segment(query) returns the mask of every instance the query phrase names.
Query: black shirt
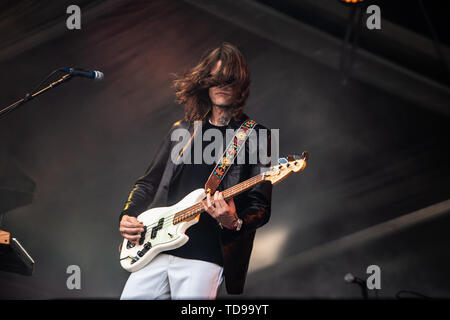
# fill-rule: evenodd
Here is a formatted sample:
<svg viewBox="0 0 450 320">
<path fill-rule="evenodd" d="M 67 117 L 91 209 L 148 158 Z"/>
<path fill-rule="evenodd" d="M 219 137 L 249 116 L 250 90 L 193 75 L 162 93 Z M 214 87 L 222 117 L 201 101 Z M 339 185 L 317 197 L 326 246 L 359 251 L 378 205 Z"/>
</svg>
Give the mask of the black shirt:
<svg viewBox="0 0 450 320">
<path fill-rule="evenodd" d="M 217 221 L 206 212 L 200 213 L 200 218 L 198 222 L 187 229 L 186 234 L 189 238 L 189 242 L 180 247 L 166 252 L 182 258 L 194 259 L 211 262 L 223 266 L 223 261 L 219 237 L 219 227 Z M 205 184 L 217 163 L 207 164 L 203 162 L 200 164 L 194 164 L 193 148 L 191 143 L 191 149 L 189 153 L 191 160 L 190 164 L 184 164 L 181 171 L 170 184 L 168 196 L 168 206 L 172 205 L 178 202 L 192 191 L 200 188 L 204 188 Z M 225 136 L 227 126 L 214 126 L 208 122 L 202 126 L 202 137 L 206 130 L 213 128 L 220 130 L 223 139 L 222 150 L 220 155 L 211 154 L 215 157 L 222 155 L 225 147 Z M 214 138 L 212 141 L 202 141 L 202 155 L 206 146 L 214 142 Z"/>
</svg>

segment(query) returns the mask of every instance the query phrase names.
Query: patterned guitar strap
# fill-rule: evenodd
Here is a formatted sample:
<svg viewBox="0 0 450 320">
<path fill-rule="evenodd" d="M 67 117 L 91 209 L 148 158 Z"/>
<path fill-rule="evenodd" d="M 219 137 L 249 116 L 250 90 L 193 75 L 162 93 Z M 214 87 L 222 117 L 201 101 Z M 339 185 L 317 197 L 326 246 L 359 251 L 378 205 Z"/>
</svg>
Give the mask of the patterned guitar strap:
<svg viewBox="0 0 450 320">
<path fill-rule="evenodd" d="M 240 127 L 224 152 L 220 160 L 210 175 L 205 185 L 205 191 L 213 195 L 236 158 L 241 149 L 245 144 L 245 142 L 253 130 L 256 125 L 256 122 L 252 120 L 247 120 L 242 123 Z"/>
</svg>

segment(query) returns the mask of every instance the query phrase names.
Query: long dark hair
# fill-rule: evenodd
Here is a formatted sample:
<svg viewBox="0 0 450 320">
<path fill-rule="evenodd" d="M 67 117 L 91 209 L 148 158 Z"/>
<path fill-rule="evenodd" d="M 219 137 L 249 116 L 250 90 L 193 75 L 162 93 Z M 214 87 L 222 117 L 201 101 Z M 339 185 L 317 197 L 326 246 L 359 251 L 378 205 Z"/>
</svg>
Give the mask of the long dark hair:
<svg viewBox="0 0 450 320">
<path fill-rule="evenodd" d="M 242 54 L 237 47 L 225 41 L 221 46 L 216 48 L 207 50 L 202 56 L 198 64 L 186 72 L 181 76 L 174 75 L 173 87 L 175 88 L 175 101 L 185 106 L 185 120 L 191 122 L 197 120 L 202 120 L 211 109 L 212 105 L 208 91 L 210 87 L 217 86 L 232 85 L 236 98 L 231 107 L 231 115 L 237 121 L 242 115 L 245 103 L 249 95 L 250 80 L 250 76 L 247 64 Z M 209 73 L 220 59 L 222 62 L 220 69 L 213 76 Z"/>
</svg>

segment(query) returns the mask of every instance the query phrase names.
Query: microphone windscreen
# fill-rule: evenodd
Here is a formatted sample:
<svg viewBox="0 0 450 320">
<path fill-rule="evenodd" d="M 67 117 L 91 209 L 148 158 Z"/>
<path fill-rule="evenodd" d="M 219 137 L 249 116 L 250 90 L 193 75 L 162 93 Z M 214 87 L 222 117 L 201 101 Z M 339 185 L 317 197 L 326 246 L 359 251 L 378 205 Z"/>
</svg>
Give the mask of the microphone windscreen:
<svg viewBox="0 0 450 320">
<path fill-rule="evenodd" d="M 353 274 L 349 273 L 344 276 L 344 280 L 349 283 L 351 283 L 355 281 L 355 276 L 354 278 Z"/>
<path fill-rule="evenodd" d="M 104 74 L 102 72 L 98 71 L 94 71 L 95 75 L 94 79 L 98 80 L 102 80 L 104 78 Z"/>
</svg>

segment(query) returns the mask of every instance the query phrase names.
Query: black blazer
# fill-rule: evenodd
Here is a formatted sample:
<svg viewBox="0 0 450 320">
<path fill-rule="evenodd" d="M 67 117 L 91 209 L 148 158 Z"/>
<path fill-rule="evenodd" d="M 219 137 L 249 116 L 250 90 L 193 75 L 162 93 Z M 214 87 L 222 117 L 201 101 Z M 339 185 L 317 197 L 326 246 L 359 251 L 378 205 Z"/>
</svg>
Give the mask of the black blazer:
<svg viewBox="0 0 450 320">
<path fill-rule="evenodd" d="M 272 186 L 270 182 L 264 181 L 234 198 L 238 216 L 244 221 L 240 231 L 229 230 L 225 228 L 220 229 L 221 243 L 224 265 L 224 274 L 226 287 L 228 294 L 239 294 L 243 291 L 256 229 L 268 222 L 271 212 L 271 200 Z M 173 125 L 166 138 L 161 144 L 151 164 L 146 171 L 144 175 L 137 180 L 121 213 L 120 218 L 124 215 L 137 216 L 148 208 L 167 206 L 167 199 L 170 183 L 180 172 L 184 163 L 176 164 L 171 160 L 171 153 L 174 146 L 178 141 L 173 142 L 170 138 L 173 130 L 180 128 L 188 129 L 192 136 L 193 130 L 193 124 L 180 119 Z M 229 170 L 222 181 L 219 190 L 223 190 L 260 173 L 263 167 L 267 167 L 271 164 L 262 165 L 258 158 L 258 164 L 253 165 L 247 164 L 234 164 Z M 239 121 L 231 120 L 228 127 L 236 130 L 248 116 L 244 115 Z M 249 149 L 249 138 L 245 146 L 246 157 L 253 148 Z M 258 124 L 254 130 L 258 135 L 259 130 L 266 128 Z M 267 135 L 267 145 L 270 153 L 270 131 Z M 258 151 L 260 143 L 258 139 Z"/>
</svg>

